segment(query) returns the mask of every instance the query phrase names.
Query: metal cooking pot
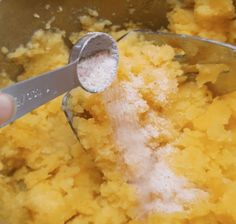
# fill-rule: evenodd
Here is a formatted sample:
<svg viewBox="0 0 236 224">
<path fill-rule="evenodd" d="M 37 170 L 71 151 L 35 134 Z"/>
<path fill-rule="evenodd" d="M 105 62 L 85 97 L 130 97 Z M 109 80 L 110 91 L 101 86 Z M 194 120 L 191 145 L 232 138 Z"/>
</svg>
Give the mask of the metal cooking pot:
<svg viewBox="0 0 236 224">
<path fill-rule="evenodd" d="M 4 46 L 11 50 L 13 50 L 21 44 L 28 42 L 33 33 L 38 29 L 45 27 L 45 23 L 49 21 L 55 15 L 55 20 L 52 24 L 52 28 L 58 28 L 66 31 L 67 34 L 77 31 L 78 32 L 81 28 L 78 20 L 78 16 L 84 13 L 84 9 L 87 8 L 96 9 L 99 13 L 99 17 L 109 19 L 115 24 L 121 24 L 127 21 L 141 22 L 145 28 L 157 29 L 166 24 L 166 6 L 165 1 L 155 0 L 77 0 L 40 0 L 42 1 L 34 0 L 0 0 L 0 48 Z M 13 70 L 16 69 L 13 64 L 6 60 L 6 59 L 0 52 L 0 72 L 3 68 L 8 74 L 16 73 L 18 72 Z M 51 5 L 48 11 L 45 7 L 46 5 Z M 35 18 L 34 14 L 40 15 L 40 18 Z"/>
<path fill-rule="evenodd" d="M 45 26 L 44 22 L 46 22 L 54 15 L 56 19 L 52 25 L 68 32 L 78 31 L 80 28 L 78 21 L 78 16 L 82 14 L 84 8 L 89 8 L 96 9 L 99 13 L 100 17 L 108 19 L 117 24 L 120 24 L 126 21 L 132 20 L 136 22 L 142 22 L 147 27 L 159 28 L 166 16 L 165 1 L 155 0 L 79 0 L 40 0 L 42 1 L 34 0 L 0 0 L 0 46 L 5 46 L 11 49 L 28 40 L 34 31 Z M 36 12 L 40 17 L 39 19 L 32 17 Z M 46 10 L 44 6 L 48 4 L 50 5 L 50 9 Z M 133 14 L 128 13 L 130 9 L 135 9 Z M 58 11 L 60 5 L 63 9 L 60 13 Z"/>
</svg>

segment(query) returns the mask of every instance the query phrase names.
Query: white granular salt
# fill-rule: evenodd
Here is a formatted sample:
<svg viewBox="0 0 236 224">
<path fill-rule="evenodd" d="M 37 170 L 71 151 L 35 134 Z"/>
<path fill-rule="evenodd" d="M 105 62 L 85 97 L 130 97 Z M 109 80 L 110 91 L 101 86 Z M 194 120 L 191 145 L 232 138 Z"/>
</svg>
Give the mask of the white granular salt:
<svg viewBox="0 0 236 224">
<path fill-rule="evenodd" d="M 185 211 L 185 205 L 190 204 L 198 199 L 207 197 L 207 193 L 202 190 L 197 188 L 186 178 L 175 174 L 171 169 L 166 159 L 167 156 L 175 151 L 174 147 L 170 145 L 167 145 L 163 147 L 158 146 L 154 149 L 148 144 L 152 138 L 166 132 L 164 127 L 162 131 L 158 124 L 152 123 L 145 124 L 147 126 L 140 125 L 139 118 L 139 113 L 151 113 L 148 104 L 142 97 L 139 92 L 140 88 L 145 84 L 138 77 L 132 77 L 130 82 L 123 81 L 116 85 L 108 91 L 104 92 L 103 97 L 106 109 L 109 115 L 114 133 L 114 138 L 123 158 L 123 160 L 127 168 L 127 172 L 126 177 L 128 182 L 133 184 L 138 194 L 140 201 L 142 213 L 149 212 L 154 212 L 171 213 Z M 157 117 L 158 121 L 163 118 Z"/>
<path fill-rule="evenodd" d="M 86 58 L 82 60 L 78 63 L 77 70 L 78 78 L 83 88 L 84 88 L 89 91 L 94 92 L 100 92 L 104 90 L 111 84 L 114 79 L 116 74 L 117 64 L 117 59 L 108 51 L 102 51 L 94 55 Z"/>
</svg>

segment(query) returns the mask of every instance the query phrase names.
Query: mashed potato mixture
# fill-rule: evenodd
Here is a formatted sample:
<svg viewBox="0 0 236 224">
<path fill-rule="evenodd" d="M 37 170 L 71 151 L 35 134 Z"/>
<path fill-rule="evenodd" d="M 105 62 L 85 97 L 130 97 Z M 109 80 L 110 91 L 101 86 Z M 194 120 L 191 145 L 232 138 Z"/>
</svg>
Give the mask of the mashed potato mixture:
<svg viewBox="0 0 236 224">
<path fill-rule="evenodd" d="M 181 50 L 167 45 L 159 46 L 136 35 L 132 34 L 119 42 L 120 62 L 117 79 L 110 88 L 100 94 L 90 94 L 80 89 L 73 90 L 70 105 L 76 115 L 73 124 L 81 141 L 77 140 L 69 125 L 61 108 L 62 96 L 54 100 L 18 120 L 11 125 L 0 130 L 0 224 L 124 224 L 182 223 L 181 224 L 236 223 L 236 92 L 216 97 L 209 91 L 205 83 L 209 81 L 214 82 L 217 75 L 226 68 L 224 64 L 194 65 L 199 74 L 195 82 L 186 81 L 184 74 L 186 68 L 175 59 Z M 170 31 L 201 36 L 228 42 L 235 43 L 235 14 L 232 0 L 215 0 L 175 1 L 170 1 L 172 9 L 168 15 Z M 68 60 L 69 52 L 63 40 L 64 32 L 40 31 L 35 33 L 29 43 L 8 54 L 9 58 L 24 66 L 24 72 L 18 79 L 23 80 L 64 65 Z M 70 38 L 73 43 L 87 31 L 107 31 L 117 38 L 128 31 L 119 30 L 108 21 L 97 21 L 96 15 L 80 17 L 84 30 L 79 33 L 73 33 Z M 2 73 L 1 86 L 9 83 L 6 74 Z"/>
</svg>

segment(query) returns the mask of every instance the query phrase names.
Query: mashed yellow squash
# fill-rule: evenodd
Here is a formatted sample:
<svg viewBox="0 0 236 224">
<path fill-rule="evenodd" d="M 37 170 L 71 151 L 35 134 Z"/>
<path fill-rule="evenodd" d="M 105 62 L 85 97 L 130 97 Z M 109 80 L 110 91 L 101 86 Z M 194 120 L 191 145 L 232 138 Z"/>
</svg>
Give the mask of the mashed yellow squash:
<svg viewBox="0 0 236 224">
<path fill-rule="evenodd" d="M 77 113 L 73 123 L 78 132 L 80 143 L 75 137 L 61 109 L 61 96 L 6 127 L 0 130 L 0 223 L 9 224 L 94 224 L 189 223 L 197 224 L 212 223 L 236 223 L 236 92 L 215 98 L 203 83 L 213 81 L 225 65 L 196 65 L 199 75 L 196 82 L 186 82 L 183 78 L 184 69 L 180 63 L 174 60 L 178 50 L 166 45 L 158 46 L 132 35 L 119 43 L 120 59 L 118 78 L 111 88 L 101 94 L 91 95 L 79 89 L 73 91 L 70 101 L 73 111 Z M 233 2 L 229 0 L 195 0 L 196 1 L 169 1 L 173 9 L 168 16 L 170 30 L 177 33 L 185 33 L 235 43 L 235 27 Z M 21 80 L 61 66 L 67 63 L 69 52 L 63 40 L 63 32 L 51 32 L 37 31 L 25 48 L 21 47 L 7 56 L 23 66 L 25 71 L 18 79 Z M 95 22 L 95 18 L 84 16 L 81 20 L 84 32 L 71 34 L 72 43 L 86 31 L 107 31 L 109 26 L 111 34 L 118 37 L 126 31 L 118 31 L 108 22 Z M 8 83 L 4 75 L 3 84 Z"/>
</svg>

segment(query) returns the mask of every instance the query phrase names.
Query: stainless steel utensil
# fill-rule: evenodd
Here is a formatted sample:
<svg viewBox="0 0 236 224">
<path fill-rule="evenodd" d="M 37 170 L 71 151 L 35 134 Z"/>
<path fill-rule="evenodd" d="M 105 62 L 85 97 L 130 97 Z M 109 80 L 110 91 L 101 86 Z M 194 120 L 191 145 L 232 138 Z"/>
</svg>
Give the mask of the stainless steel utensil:
<svg viewBox="0 0 236 224">
<path fill-rule="evenodd" d="M 107 34 L 98 32 L 94 32 L 88 34 L 79 40 L 74 46 L 72 50 L 69 64 L 63 67 L 53 71 L 48 72 L 40 76 L 23 81 L 0 90 L 2 91 L 0 92 L 8 94 L 14 97 L 16 101 L 16 111 L 15 115 L 11 119 L 0 126 L 0 128 L 10 123 L 19 118 L 27 113 L 51 100 L 64 93 L 76 87 L 80 86 L 90 92 L 92 92 L 91 89 L 88 89 L 81 80 L 77 71 L 77 66 L 80 61 L 85 58 L 92 56 L 97 53 L 103 51 L 108 51 L 111 53 L 111 57 L 114 57 L 116 61 L 116 67 L 117 69 L 118 63 L 118 50 L 115 42 L 112 37 Z M 115 77 L 116 69 L 112 73 L 112 78 Z M 107 83 L 108 86 L 111 83 Z M 101 91 L 102 89 L 97 90 Z"/>
<path fill-rule="evenodd" d="M 154 44 L 159 45 L 167 44 L 176 48 L 184 49 L 185 54 L 175 58 L 181 63 L 190 65 L 201 64 L 224 64 L 229 68 L 225 72 L 221 73 L 215 83 L 207 83 L 208 87 L 212 90 L 215 95 L 222 95 L 236 90 L 236 46 L 216 41 L 203 38 L 186 35 L 182 35 L 162 32 L 142 31 L 133 31 L 128 33 L 121 37 L 118 41 L 121 41 L 128 36 L 135 32 L 136 34 L 141 35 L 147 40 L 152 41 Z M 76 112 L 71 109 L 69 105 L 72 97 L 73 97 L 71 93 L 67 93 L 63 98 L 62 107 L 64 111 L 68 121 L 72 129 L 78 138 L 76 129 L 73 125 L 73 119 L 76 115 Z M 197 74 L 193 73 L 186 73 L 187 81 L 193 81 Z"/>
</svg>

